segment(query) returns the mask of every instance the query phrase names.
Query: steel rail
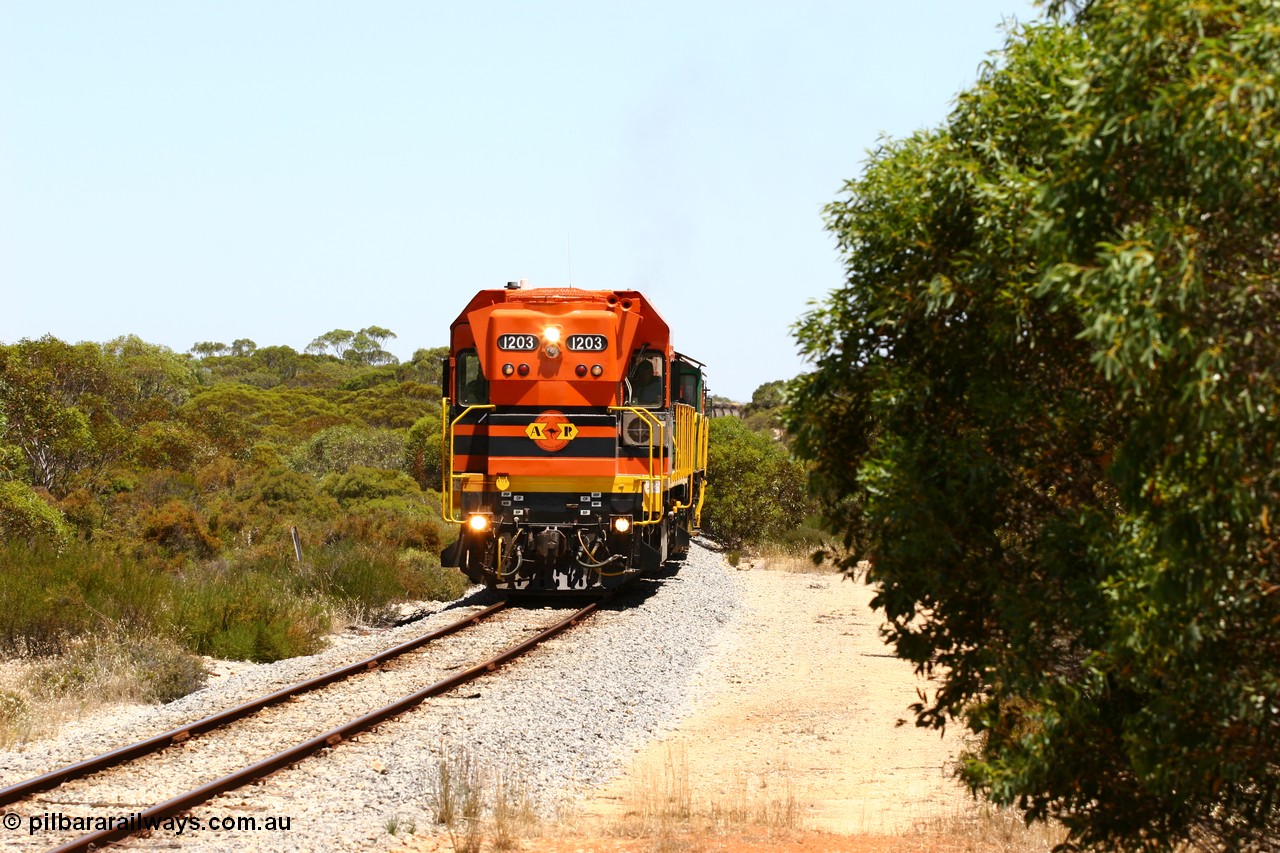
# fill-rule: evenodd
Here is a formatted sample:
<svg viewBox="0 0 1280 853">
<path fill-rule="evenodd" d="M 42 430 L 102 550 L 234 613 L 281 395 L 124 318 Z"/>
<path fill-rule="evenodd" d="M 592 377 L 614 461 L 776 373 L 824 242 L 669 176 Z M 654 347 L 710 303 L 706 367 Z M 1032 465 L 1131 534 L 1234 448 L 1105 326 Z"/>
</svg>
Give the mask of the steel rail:
<svg viewBox="0 0 1280 853">
<path fill-rule="evenodd" d="M 506 601 L 489 606 L 463 619 L 400 644 L 371 657 L 281 689 L 268 695 L 205 717 L 197 721 L 135 743 L 48 772 L 42 775 L 0 789 L 0 806 L 4 806 L 36 793 L 52 789 L 63 783 L 160 751 L 174 744 L 184 742 L 193 736 L 214 730 L 257 712 L 263 708 L 341 680 L 358 673 L 376 669 L 383 663 L 484 620 L 506 606 Z"/>
<path fill-rule="evenodd" d="M 419 704 L 423 701 L 495 670 L 505 663 L 574 625 L 597 609 L 601 603 L 597 600 L 541 632 L 485 661 L 403 697 L 394 702 L 240 770 L 130 816 L 124 825 L 89 833 L 51 849 L 48 853 L 83 853 L 120 840 L 148 828 L 146 825 L 177 815 L 218 795 L 236 789 L 293 764 L 322 749 L 335 747 L 354 734 L 364 731 Z"/>
</svg>

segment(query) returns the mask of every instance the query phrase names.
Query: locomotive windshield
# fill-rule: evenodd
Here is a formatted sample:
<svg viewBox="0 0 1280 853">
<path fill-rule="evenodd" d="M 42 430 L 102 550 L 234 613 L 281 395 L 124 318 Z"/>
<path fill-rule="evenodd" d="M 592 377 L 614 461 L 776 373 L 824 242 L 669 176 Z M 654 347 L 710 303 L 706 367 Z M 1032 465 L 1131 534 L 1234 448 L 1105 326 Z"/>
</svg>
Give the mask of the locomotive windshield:
<svg viewBox="0 0 1280 853">
<path fill-rule="evenodd" d="M 663 405 L 664 389 L 664 361 L 662 355 L 656 352 L 642 350 L 634 356 L 628 374 L 628 380 L 630 396 L 628 403 L 635 406 L 654 407 Z"/>
</svg>

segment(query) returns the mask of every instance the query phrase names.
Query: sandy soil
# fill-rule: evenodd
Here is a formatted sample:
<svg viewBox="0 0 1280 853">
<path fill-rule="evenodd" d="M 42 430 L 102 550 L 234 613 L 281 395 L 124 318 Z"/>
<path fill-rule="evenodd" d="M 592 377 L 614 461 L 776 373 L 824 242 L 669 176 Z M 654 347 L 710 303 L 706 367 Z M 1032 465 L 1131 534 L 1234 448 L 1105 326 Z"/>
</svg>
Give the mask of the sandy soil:
<svg viewBox="0 0 1280 853">
<path fill-rule="evenodd" d="M 638 755 L 632 773 L 609 786 L 587 806 L 590 813 L 605 814 L 625 807 L 645 778 L 653 779 L 657 768 L 686 762 L 694 800 L 741 799 L 744 785 L 752 799 L 796 797 L 805 827 L 837 833 L 900 833 L 939 823 L 940 819 L 972 809 L 972 802 L 949 773 L 959 748 L 958 731 L 943 736 L 897 722 L 910 716 L 908 707 L 927 684 L 914 676 L 909 665 L 893 658 L 878 636 L 879 621 L 869 606 L 872 590 L 834 574 L 803 574 L 752 568 L 738 573 L 748 608 L 730 628 L 705 665 L 699 706 L 672 734 L 653 742 Z"/>
</svg>

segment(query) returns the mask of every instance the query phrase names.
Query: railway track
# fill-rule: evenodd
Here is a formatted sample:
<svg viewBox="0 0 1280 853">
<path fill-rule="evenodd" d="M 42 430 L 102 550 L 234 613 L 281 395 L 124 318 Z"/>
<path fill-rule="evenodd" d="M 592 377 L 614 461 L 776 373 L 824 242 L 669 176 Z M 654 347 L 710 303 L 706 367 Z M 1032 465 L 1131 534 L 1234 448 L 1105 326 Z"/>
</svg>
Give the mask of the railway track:
<svg viewBox="0 0 1280 853">
<path fill-rule="evenodd" d="M 30 840 L 58 851 L 87 851 L 120 840 L 180 814 L 220 794 L 237 789 L 341 743 L 436 696 L 493 671 L 581 621 L 600 605 L 596 601 L 547 625 L 545 615 L 496 604 L 375 655 L 163 733 L 0 789 L 0 807 L 21 803 L 28 814 L 71 806 L 92 807 L 109 826 L 59 842 L 45 832 Z M 328 706 L 350 707 L 350 701 L 336 702 L 332 695 L 356 679 L 387 678 L 376 692 L 396 695 L 392 700 L 357 713 L 321 713 Z M 504 627 L 494 638 L 479 638 L 461 657 L 431 643 L 486 622 L 505 610 Z M 259 746 L 253 756 L 238 746 L 242 740 L 260 740 L 253 732 L 265 728 L 276 731 L 269 748 Z M 424 647 L 437 650 L 428 663 L 408 664 Z M 120 803 L 119 791 L 124 788 L 144 802 Z M 193 787 L 173 792 L 190 782 L 175 782 L 173 777 L 201 780 Z M 129 782 L 120 782 L 120 773 L 130 773 Z M 229 755 L 234 769 L 223 772 Z M 511 644 L 512 634 L 523 639 Z M 107 809 L 125 814 L 107 815 Z"/>
</svg>

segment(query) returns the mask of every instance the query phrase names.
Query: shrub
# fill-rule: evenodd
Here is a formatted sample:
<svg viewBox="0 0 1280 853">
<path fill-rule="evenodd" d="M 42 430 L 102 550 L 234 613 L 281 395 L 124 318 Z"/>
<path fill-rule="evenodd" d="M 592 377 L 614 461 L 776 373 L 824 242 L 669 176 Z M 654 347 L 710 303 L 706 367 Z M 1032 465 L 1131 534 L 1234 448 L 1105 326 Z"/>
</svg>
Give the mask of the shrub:
<svg viewBox="0 0 1280 853">
<path fill-rule="evenodd" d="M 171 639 L 162 637 L 136 637 L 128 640 L 125 645 L 127 663 L 133 671 L 133 677 L 138 685 L 137 697 L 139 701 L 165 703 L 186 695 L 204 686 L 207 680 L 207 673 L 200 658 Z"/>
<path fill-rule="evenodd" d="M 0 688 L 0 747 L 4 747 L 26 737 L 33 720 L 33 710 L 30 698 L 21 692 Z"/>
<path fill-rule="evenodd" d="M 57 503 L 57 508 L 68 522 L 83 539 L 91 538 L 95 530 L 101 527 L 105 516 L 102 504 L 94 494 L 88 490 L 81 488 L 71 492 Z"/>
<path fill-rule="evenodd" d="M 469 581 L 454 568 L 441 568 L 438 549 L 429 552 L 407 549 L 400 554 L 397 577 L 407 599 L 448 601 L 460 597 L 469 586 Z"/>
<path fill-rule="evenodd" d="M 298 470 L 317 475 L 345 472 L 356 466 L 391 469 L 398 466 L 404 454 L 404 439 L 401 433 L 391 430 L 343 424 L 322 430 L 311 437 L 289 457 L 290 465 Z"/>
<path fill-rule="evenodd" d="M 443 547 L 445 536 L 441 530 L 441 523 L 431 516 L 423 506 L 405 501 L 388 501 L 384 503 L 371 503 L 340 517 L 327 527 L 323 539 L 327 544 L 344 540 L 437 552 Z"/>
<path fill-rule="evenodd" d="M 271 574 L 232 570 L 188 581 L 173 611 L 173 629 L 180 632 L 185 643 L 198 653 L 228 659 L 264 662 L 313 653 L 320 649 L 329 627 L 329 616 L 322 602 L 313 596 L 300 596 Z"/>
<path fill-rule="evenodd" d="M 29 486 L 20 481 L 0 481 L 0 539 L 33 542 L 37 540 L 48 540 L 63 543 L 72 537 L 72 530 L 60 512 L 43 499 Z"/>
<path fill-rule="evenodd" d="M 738 418 L 727 417 L 711 419 L 708 467 L 708 490 L 703 512 L 703 525 L 707 532 L 733 548 L 779 539 L 787 531 L 800 525 L 812 509 L 807 495 L 804 468 L 792 459 L 785 446 L 764 434 L 754 432 Z"/>
<path fill-rule="evenodd" d="M 197 431 L 184 422 L 173 420 L 147 422 L 138 429 L 134 442 L 133 455 L 136 462 L 146 467 L 185 470 L 192 468 L 199 462 L 211 457 L 213 453 L 212 445 Z"/>
<path fill-rule="evenodd" d="M 19 543 L 0 545 L 0 598 L 5 604 L 0 610 L 0 652 L 15 654 L 46 654 L 62 651 L 71 638 L 104 631 L 116 625 L 128 625 L 137 633 L 157 631 L 174 591 L 174 578 L 147 570 L 138 560 L 127 554 L 117 553 L 104 546 L 73 542 L 60 549 L 45 543 L 30 547 Z"/>
<path fill-rule="evenodd" d="M 380 544 L 365 544 L 348 541 L 341 541 L 317 551 L 308 561 L 306 575 L 309 587 L 328 597 L 356 603 L 375 611 L 402 596 L 403 590 L 399 582 L 398 562 L 395 548 Z"/>
<path fill-rule="evenodd" d="M 203 518 L 188 504 L 174 500 L 146 513 L 141 525 L 141 536 L 144 541 L 157 546 L 170 555 L 187 555 L 198 558 L 208 558 L 217 553 L 222 545 L 210 532 Z"/>
<path fill-rule="evenodd" d="M 85 637 L 68 645 L 62 654 L 42 659 L 27 680 L 36 695 L 51 698 L 63 697 L 147 703 L 172 701 L 204 686 L 206 674 L 202 660 L 170 639 L 159 637 L 142 637 L 109 632 L 105 635 Z"/>
<path fill-rule="evenodd" d="M 418 419 L 409 430 L 404 449 L 404 467 L 423 489 L 438 490 L 441 484 L 442 472 L 442 420 L 436 413 L 430 413 Z"/>
<path fill-rule="evenodd" d="M 328 475 L 321 484 L 322 490 L 336 499 L 346 509 L 363 501 L 417 494 L 420 490 L 415 482 L 404 472 L 360 466 L 355 466 L 345 473 Z"/>
</svg>

